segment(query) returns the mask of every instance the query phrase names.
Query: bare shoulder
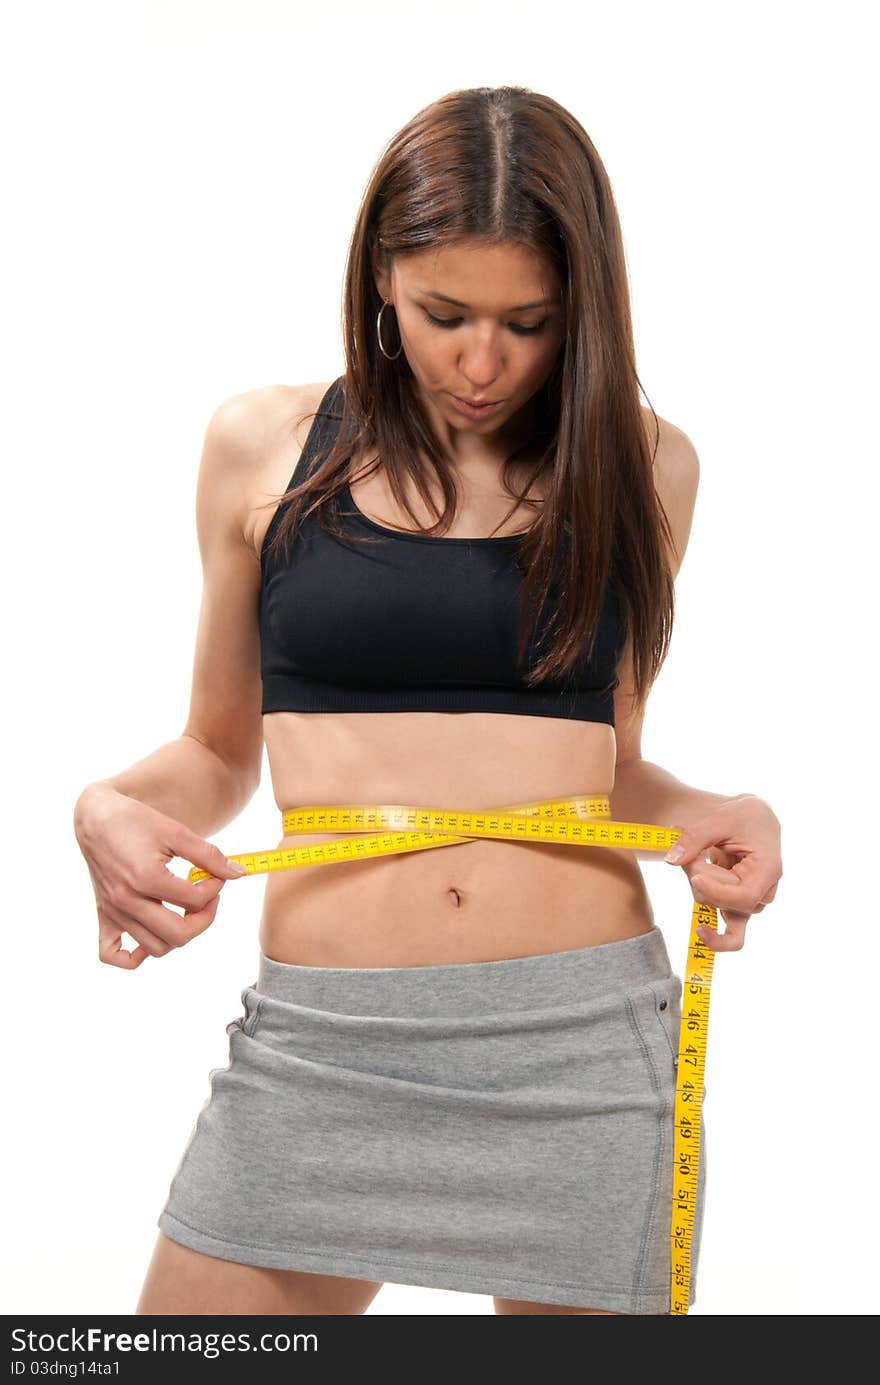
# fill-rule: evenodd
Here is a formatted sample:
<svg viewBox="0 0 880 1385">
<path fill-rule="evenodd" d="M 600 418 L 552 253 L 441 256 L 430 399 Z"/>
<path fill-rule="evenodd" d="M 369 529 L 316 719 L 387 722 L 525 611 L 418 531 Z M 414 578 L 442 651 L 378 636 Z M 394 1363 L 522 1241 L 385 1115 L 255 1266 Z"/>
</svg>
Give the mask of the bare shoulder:
<svg viewBox="0 0 880 1385">
<path fill-rule="evenodd" d="M 316 409 L 328 384 L 307 383 L 303 384 L 277 384 L 260 387 L 230 396 L 216 408 L 209 425 L 226 443 L 229 457 L 237 456 L 243 463 L 260 455 L 274 439 L 279 427 L 286 422 L 301 423 L 306 414 Z"/>
<path fill-rule="evenodd" d="M 681 567 L 691 530 L 699 483 L 700 469 L 698 453 L 691 439 L 681 428 L 657 415 L 656 421 L 650 410 L 643 406 L 643 415 L 653 460 L 653 470 L 656 489 L 669 521 L 675 548 L 673 567 L 675 575 Z"/>
<path fill-rule="evenodd" d="M 647 437 L 656 472 L 660 473 L 661 479 L 683 474 L 699 478 L 699 465 L 696 449 L 690 437 L 679 427 L 651 411 L 646 405 L 641 407 Z"/>
<path fill-rule="evenodd" d="M 303 447 L 315 412 L 330 382 L 308 382 L 301 384 L 275 384 L 256 388 L 230 396 L 215 409 L 208 426 L 206 453 L 213 459 L 212 474 L 208 481 L 227 496 L 232 509 L 231 518 L 253 557 L 259 552 L 260 535 L 265 532 L 271 517 L 265 506 L 284 493 Z"/>
</svg>

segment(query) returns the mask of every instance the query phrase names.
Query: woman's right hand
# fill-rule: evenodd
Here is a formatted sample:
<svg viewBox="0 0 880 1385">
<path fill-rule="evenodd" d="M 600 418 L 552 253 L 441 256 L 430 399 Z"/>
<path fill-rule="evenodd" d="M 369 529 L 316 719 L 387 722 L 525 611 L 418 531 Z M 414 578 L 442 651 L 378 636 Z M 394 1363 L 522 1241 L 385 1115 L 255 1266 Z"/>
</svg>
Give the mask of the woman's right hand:
<svg viewBox="0 0 880 1385">
<path fill-rule="evenodd" d="M 77 801 L 74 813 L 74 832 L 90 872 L 96 900 L 99 926 L 99 955 L 101 962 L 129 969 L 137 968 L 149 955 L 159 957 L 189 942 L 213 922 L 221 890 L 227 878 L 240 878 L 241 872 L 227 860 L 222 851 L 173 818 L 100 782 L 87 787 Z M 167 869 L 167 862 L 176 856 L 212 873 L 210 878 L 192 884 Z M 130 934 L 140 945 L 130 953 L 122 947 L 122 932 Z M 163 904 L 163 900 L 185 909 L 184 918 Z"/>
</svg>

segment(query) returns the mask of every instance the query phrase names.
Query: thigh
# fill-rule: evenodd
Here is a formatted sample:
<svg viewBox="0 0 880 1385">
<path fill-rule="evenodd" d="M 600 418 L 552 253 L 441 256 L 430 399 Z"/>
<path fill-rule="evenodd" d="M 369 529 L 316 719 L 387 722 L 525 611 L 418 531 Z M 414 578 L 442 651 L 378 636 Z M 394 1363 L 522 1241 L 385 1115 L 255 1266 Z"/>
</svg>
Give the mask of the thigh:
<svg viewBox="0 0 880 1385">
<path fill-rule="evenodd" d="M 363 1315 L 382 1285 L 378 1282 L 255 1266 L 209 1256 L 186 1247 L 159 1233 L 135 1313 L 139 1315 L 175 1314 L 180 1315 Z"/>
<path fill-rule="evenodd" d="M 514 1299 L 497 1296 L 493 1296 L 496 1315 L 575 1315 L 596 1314 L 621 1315 L 612 1310 L 606 1310 L 595 1308 L 573 1307 Z"/>
</svg>

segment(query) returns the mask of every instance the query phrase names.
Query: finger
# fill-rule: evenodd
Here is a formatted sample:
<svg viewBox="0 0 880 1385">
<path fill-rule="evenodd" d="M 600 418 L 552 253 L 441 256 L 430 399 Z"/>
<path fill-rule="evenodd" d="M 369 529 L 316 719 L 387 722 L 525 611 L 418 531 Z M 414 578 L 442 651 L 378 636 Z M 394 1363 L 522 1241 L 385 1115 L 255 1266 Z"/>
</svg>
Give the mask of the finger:
<svg viewBox="0 0 880 1385">
<path fill-rule="evenodd" d="M 207 929 L 214 920 L 219 902 L 219 893 L 200 911 L 185 914 L 187 942 Z"/>
<path fill-rule="evenodd" d="M 689 862 L 693 863 L 712 846 L 726 845 L 733 851 L 743 851 L 749 848 L 743 839 L 742 800 L 756 796 L 745 794 L 723 802 L 704 818 L 689 827 L 679 824 L 670 824 L 671 830 L 677 834 L 664 860 L 683 865 Z"/>
<path fill-rule="evenodd" d="M 701 866 L 700 871 L 689 877 L 695 897 L 701 902 L 747 914 L 754 912 L 757 904 L 761 902 L 763 892 L 756 890 L 753 884 L 746 880 L 741 880 L 732 872 L 721 872 L 719 876 L 713 873 L 711 879 L 707 878 Z"/>
<path fill-rule="evenodd" d="M 166 846 L 168 857 L 177 857 L 195 866 L 208 872 L 210 876 L 222 879 L 244 877 L 247 873 L 240 863 L 229 860 L 221 850 L 214 844 L 204 840 L 184 825 L 168 818 L 167 823 L 169 830 Z M 186 881 L 187 886 L 191 888 L 190 882 Z M 184 900 L 174 901 L 184 903 Z"/>
<path fill-rule="evenodd" d="M 721 916 L 727 925 L 747 922 L 751 915 L 736 911 L 720 910 Z"/>
<path fill-rule="evenodd" d="M 766 901 L 774 895 L 780 878 L 780 870 L 777 860 L 757 852 L 752 852 L 743 856 L 730 871 L 719 871 L 717 867 L 711 866 L 698 859 L 692 863 L 693 874 L 713 883 L 717 881 L 721 887 L 726 883 L 740 884 L 751 896 L 750 908 L 758 902 Z"/>
<path fill-rule="evenodd" d="M 734 867 L 742 858 L 742 854 L 727 851 L 723 848 L 718 846 L 711 846 L 705 854 L 705 858 L 708 863 L 727 869 Z M 701 862 L 698 860 L 692 863 L 695 868 L 699 868 Z"/>
<path fill-rule="evenodd" d="M 744 947 L 747 918 L 728 922 L 725 931 L 722 933 L 706 925 L 699 925 L 696 930 L 701 939 L 711 950 L 716 952 L 740 950 Z"/>
<path fill-rule="evenodd" d="M 732 883 L 737 886 L 743 883 L 743 878 L 734 868 L 721 867 L 699 858 L 690 866 L 683 867 L 692 884 L 698 876 L 708 886 L 715 883 Z"/>
<path fill-rule="evenodd" d="M 99 935 L 103 946 L 106 934 L 112 938 L 127 932 L 147 955 L 161 958 L 169 949 L 167 943 L 160 935 L 147 926 L 140 920 L 122 908 L 105 905 L 99 913 Z"/>
<path fill-rule="evenodd" d="M 221 878 L 212 874 L 205 879 L 197 882 L 191 882 L 172 871 L 163 863 L 157 863 L 134 882 L 144 895 L 156 900 L 178 905 L 187 911 L 201 911 L 226 882 Z"/>
<path fill-rule="evenodd" d="M 125 928 L 148 948 L 153 956 L 164 956 L 173 948 L 181 947 L 207 928 L 214 919 L 219 901 L 219 890 L 215 888 L 205 905 L 182 915 L 158 901 L 139 896 L 133 898 Z M 150 944 L 150 939 L 157 944 L 156 951 Z"/>
<path fill-rule="evenodd" d="M 130 952 L 122 946 L 122 934 L 117 934 L 115 938 L 106 939 L 99 946 L 99 958 L 102 962 L 125 969 L 136 969 L 149 955 L 143 947 L 138 947 Z"/>
<path fill-rule="evenodd" d="M 702 895 L 711 893 L 711 887 L 714 882 L 727 883 L 735 883 L 737 879 L 744 888 L 748 887 L 749 881 L 736 872 L 726 871 L 721 875 L 714 871 L 710 873 L 704 862 L 694 863 L 692 874 L 685 868 L 692 886 L 698 878 L 701 883 L 696 887 Z M 754 913 L 760 912 L 766 904 L 771 903 L 775 897 L 777 888 L 774 884 L 765 894 L 763 898 L 753 905 L 749 912 Z M 707 899 L 701 902 L 714 902 Z"/>
<path fill-rule="evenodd" d="M 98 953 L 100 962 L 126 969 L 135 969 L 151 954 L 150 947 L 146 945 L 143 938 L 135 938 L 139 945 L 130 952 L 123 946 L 123 934 L 130 931 L 125 924 L 117 922 L 110 918 L 107 909 L 98 911 L 99 927 L 99 938 Z M 159 947 L 159 940 L 155 940 L 155 944 Z"/>
</svg>

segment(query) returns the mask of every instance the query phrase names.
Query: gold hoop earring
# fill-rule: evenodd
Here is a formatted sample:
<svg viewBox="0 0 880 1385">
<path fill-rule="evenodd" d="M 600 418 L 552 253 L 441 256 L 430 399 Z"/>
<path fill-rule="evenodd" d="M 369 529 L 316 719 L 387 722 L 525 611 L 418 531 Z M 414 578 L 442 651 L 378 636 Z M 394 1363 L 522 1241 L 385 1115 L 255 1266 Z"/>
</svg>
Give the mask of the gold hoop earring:
<svg viewBox="0 0 880 1385">
<path fill-rule="evenodd" d="M 376 328 L 379 347 L 383 354 L 390 360 L 396 359 L 400 354 L 402 350 L 402 339 L 396 354 L 390 355 L 385 349 L 382 342 L 381 331 L 381 322 L 382 314 L 386 307 L 390 305 L 390 300 L 384 299 L 377 318 L 377 323 Z"/>
</svg>

